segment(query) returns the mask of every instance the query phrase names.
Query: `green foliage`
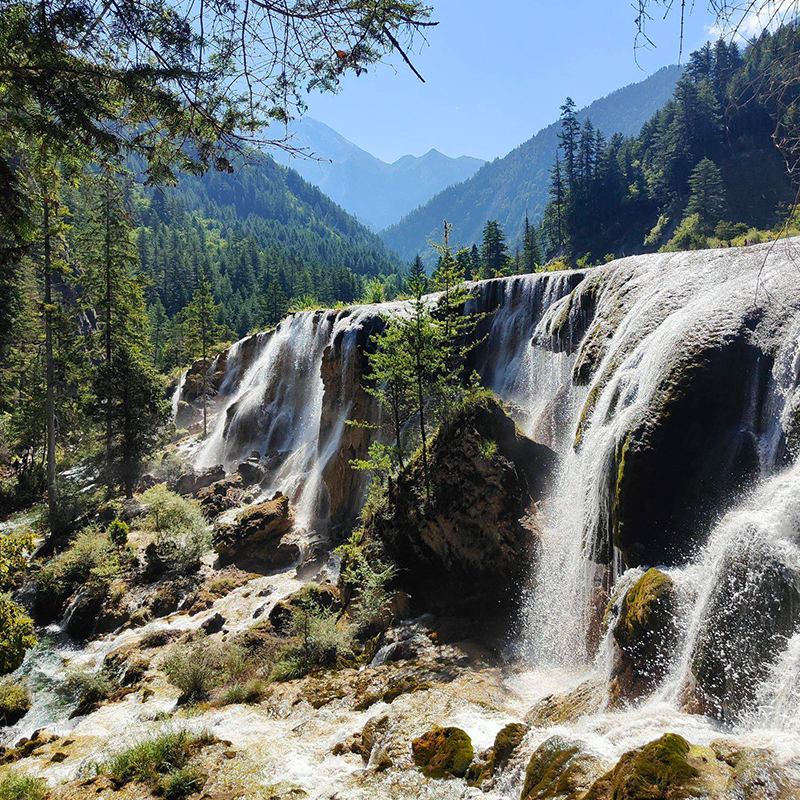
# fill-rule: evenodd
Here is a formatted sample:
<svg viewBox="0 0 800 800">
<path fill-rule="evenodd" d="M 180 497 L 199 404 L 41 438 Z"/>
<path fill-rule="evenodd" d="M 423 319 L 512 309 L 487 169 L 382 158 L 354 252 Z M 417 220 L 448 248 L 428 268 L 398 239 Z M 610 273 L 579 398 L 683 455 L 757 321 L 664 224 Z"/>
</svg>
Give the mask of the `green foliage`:
<svg viewBox="0 0 800 800">
<path fill-rule="evenodd" d="M 193 734 L 183 730 L 165 732 L 151 738 L 144 739 L 119 751 L 106 760 L 95 765 L 96 773 L 108 775 L 119 787 L 131 782 L 149 783 L 157 786 L 164 777 L 187 766 L 195 753 L 204 746 L 211 744 L 216 740 L 208 733 Z"/>
<path fill-rule="evenodd" d="M 33 622 L 25 613 L 23 608 L 11 600 L 7 594 L 0 594 L 0 675 L 6 674 L 14 670 L 21 665 L 26 651 L 35 645 L 37 640 L 34 634 Z"/>
<path fill-rule="evenodd" d="M 119 518 L 115 518 L 108 527 L 107 533 L 110 540 L 115 547 L 119 549 L 123 548 L 127 545 L 130 529 L 128 524 Z"/>
<path fill-rule="evenodd" d="M 343 619 L 339 619 L 336 612 L 321 607 L 310 597 L 305 597 L 292 605 L 291 631 L 294 641 L 280 651 L 271 672 L 271 679 L 278 681 L 284 681 L 302 677 L 318 667 L 334 667 L 342 660 L 351 657 L 354 633 L 351 626 Z"/>
<path fill-rule="evenodd" d="M 497 453 L 498 448 L 497 443 L 493 440 L 485 439 L 481 439 L 479 445 L 480 454 L 482 458 L 488 461 L 492 460 Z"/>
<path fill-rule="evenodd" d="M 482 279 L 497 277 L 506 274 L 509 264 L 509 255 L 504 232 L 497 220 L 491 220 L 486 223 L 483 233 L 483 240 L 481 246 L 481 265 L 478 277 Z"/>
<path fill-rule="evenodd" d="M 161 796 L 166 800 L 183 800 L 200 791 L 205 783 L 206 775 L 196 767 L 190 766 L 185 766 L 169 773 L 160 781 L 159 788 Z"/>
<path fill-rule="evenodd" d="M 112 543 L 107 533 L 100 531 L 97 527 L 91 526 L 83 530 L 68 548 L 53 558 L 42 567 L 35 579 L 37 589 L 36 602 L 37 612 L 51 618 L 57 614 L 67 599 L 80 589 L 86 588 L 96 596 L 105 596 L 112 582 L 123 574 L 126 563 L 126 554 L 119 551 Z"/>
<path fill-rule="evenodd" d="M 377 628 L 384 627 L 391 600 L 387 587 L 396 574 L 395 565 L 386 565 L 377 560 L 371 564 L 360 551 L 356 551 L 345 563 L 344 582 L 353 596 L 348 611 L 360 636 Z"/>
<path fill-rule="evenodd" d="M 26 571 L 28 564 L 28 557 L 34 547 L 34 538 L 32 533 L 11 533 L 0 537 L 0 591 L 7 591 L 15 586 Z"/>
<path fill-rule="evenodd" d="M 24 716 L 31 707 L 30 695 L 24 685 L 16 681 L 6 680 L 0 682 L 0 727 L 12 724 Z"/>
<path fill-rule="evenodd" d="M 50 795 L 46 780 L 8 770 L 0 778 L 0 800 L 46 800 Z"/>
<path fill-rule="evenodd" d="M 232 683 L 223 690 L 219 700 L 219 705 L 248 704 L 255 704 L 260 702 L 267 694 L 267 682 L 262 678 L 257 677 L 244 681 L 236 681 Z"/>
<path fill-rule="evenodd" d="M 715 163 L 708 158 L 702 158 L 694 169 L 688 181 L 690 192 L 689 198 L 686 208 L 686 216 L 697 215 L 704 230 L 710 232 L 721 219 L 726 210 L 725 190 L 722 179 L 722 173 Z"/>
<path fill-rule="evenodd" d="M 674 235 L 670 241 L 662 248 L 665 251 L 677 251 L 705 249 L 708 245 L 708 239 L 705 233 L 705 229 L 701 221 L 699 214 L 693 214 L 684 218 L 676 230 Z"/>
<path fill-rule="evenodd" d="M 159 484 L 141 494 L 141 501 L 148 509 L 144 525 L 155 534 L 155 545 L 159 559 L 169 568 L 181 572 L 189 572 L 198 570 L 201 557 L 211 549 L 211 531 L 198 506 L 177 494 L 168 490 L 164 484 Z"/>
</svg>

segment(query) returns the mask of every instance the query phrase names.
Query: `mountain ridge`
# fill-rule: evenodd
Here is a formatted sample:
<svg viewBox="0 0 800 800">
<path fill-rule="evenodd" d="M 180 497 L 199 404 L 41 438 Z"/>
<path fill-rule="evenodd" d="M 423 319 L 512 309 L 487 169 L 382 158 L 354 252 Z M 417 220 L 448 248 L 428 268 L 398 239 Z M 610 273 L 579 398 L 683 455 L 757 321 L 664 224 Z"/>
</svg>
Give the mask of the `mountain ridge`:
<svg viewBox="0 0 800 800">
<path fill-rule="evenodd" d="M 292 146 L 304 149 L 309 157 L 298 157 L 282 152 L 273 153 L 273 158 L 280 164 L 296 171 L 307 181 L 316 186 L 349 213 L 377 230 L 387 227 L 446 187 L 460 182 L 472 176 L 486 161 L 470 156 L 449 157 L 434 147 L 419 157 L 407 153 L 390 163 L 383 161 L 352 142 L 329 126 L 311 117 L 305 117 L 298 121 L 292 134 Z"/>
<path fill-rule="evenodd" d="M 473 176 L 462 182 L 446 188 L 394 224 L 380 232 L 388 247 L 406 260 L 412 259 L 417 252 L 423 253 L 429 262 L 433 255 L 427 241 L 438 234 L 442 219 L 453 223 L 456 241 L 466 245 L 479 241 L 483 227 L 489 219 L 498 219 L 511 242 L 519 239 L 527 210 L 532 220 L 539 221 L 547 201 L 549 174 L 557 148 L 558 121 L 547 126 L 504 156 L 485 163 Z M 673 65 L 659 70 L 644 80 L 618 89 L 584 107 L 579 113 L 580 120 L 588 118 L 608 136 L 618 132 L 627 136 L 637 134 L 642 126 L 671 96 L 683 68 Z"/>
</svg>

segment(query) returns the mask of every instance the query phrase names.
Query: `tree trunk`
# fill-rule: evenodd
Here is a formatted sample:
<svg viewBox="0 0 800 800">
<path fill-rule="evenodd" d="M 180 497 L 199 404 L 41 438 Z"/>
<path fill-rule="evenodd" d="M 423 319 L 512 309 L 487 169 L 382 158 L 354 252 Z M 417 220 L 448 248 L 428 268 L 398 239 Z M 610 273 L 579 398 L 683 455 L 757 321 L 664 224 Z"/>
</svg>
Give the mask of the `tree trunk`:
<svg viewBox="0 0 800 800">
<path fill-rule="evenodd" d="M 110 369 L 112 354 L 111 306 L 112 300 L 111 257 L 110 204 L 108 184 L 106 184 L 105 211 L 105 300 L 106 321 L 105 330 L 105 354 L 106 366 L 108 370 L 106 400 L 106 429 L 105 433 L 106 461 L 107 469 L 111 469 L 112 453 L 112 399 L 110 375 Z"/>
<path fill-rule="evenodd" d="M 50 222 L 50 199 L 45 191 L 43 201 L 44 267 L 45 295 L 45 343 L 46 377 L 47 483 L 49 524 L 52 533 L 58 510 L 56 467 L 55 397 L 55 383 L 53 345 L 52 278 L 52 264 Z"/>
</svg>

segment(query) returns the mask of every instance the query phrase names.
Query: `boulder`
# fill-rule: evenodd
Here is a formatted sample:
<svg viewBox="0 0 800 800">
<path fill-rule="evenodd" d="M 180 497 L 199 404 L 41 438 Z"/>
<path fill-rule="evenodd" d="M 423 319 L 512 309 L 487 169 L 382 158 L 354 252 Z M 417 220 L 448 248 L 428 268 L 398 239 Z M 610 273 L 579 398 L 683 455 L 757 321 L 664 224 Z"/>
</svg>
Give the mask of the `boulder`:
<svg viewBox="0 0 800 800">
<path fill-rule="evenodd" d="M 223 465 L 217 465 L 197 473 L 193 469 L 180 475 L 176 482 L 175 491 L 182 495 L 189 495 L 194 496 L 202 489 L 224 479 L 226 474 Z"/>
<path fill-rule="evenodd" d="M 541 498 L 556 462 L 553 452 L 523 436 L 496 400 L 484 397 L 461 410 L 447 427 L 441 429 L 429 447 L 430 503 L 425 504 L 423 465 L 418 457 L 392 487 L 387 504 L 365 523 L 365 543 L 376 543 L 402 568 L 397 581 L 418 607 L 480 615 L 507 615 L 519 598 L 521 586 L 528 578 L 535 555 L 538 529 L 535 518 L 535 501 Z"/>
<path fill-rule="evenodd" d="M 222 564 L 251 562 L 272 567 L 286 566 L 299 559 L 300 551 L 298 545 L 285 537 L 292 530 L 293 520 L 288 497 L 278 494 L 272 500 L 249 507 L 239 514 L 234 524 L 219 529 L 215 534 L 214 546 Z"/>
<path fill-rule="evenodd" d="M 252 456 L 246 460 L 239 463 L 237 470 L 242 482 L 245 487 L 260 483 L 266 475 L 266 469 L 262 463 L 259 456 L 253 458 Z"/>
<path fill-rule="evenodd" d="M 582 800 L 586 791 L 603 771 L 601 761 L 588 753 L 580 742 L 572 741 L 560 736 L 553 736 L 544 742 L 532 755 L 527 766 L 521 800 Z"/>
<path fill-rule="evenodd" d="M 197 494 L 197 501 L 205 517 L 209 520 L 214 520 L 227 510 L 239 506 L 243 503 L 245 495 L 242 477 L 237 473 L 200 490 Z"/>
<path fill-rule="evenodd" d="M 506 766 L 513 755 L 523 742 L 528 729 L 526 725 L 519 723 L 510 723 L 502 728 L 496 736 L 492 747 L 487 752 L 483 753 L 480 759 L 473 762 L 468 771 L 466 777 L 469 784 L 475 786 L 482 786 L 492 779 L 496 774 Z"/>
<path fill-rule="evenodd" d="M 612 634 L 614 642 L 614 660 L 609 691 L 612 704 L 617 706 L 622 702 L 636 699 L 652 692 L 664 678 L 669 667 L 677 642 L 678 632 L 675 617 L 677 606 L 677 596 L 671 577 L 654 568 L 646 572 L 625 594 L 618 610 Z"/>
<path fill-rule="evenodd" d="M 337 612 L 342 609 L 341 596 L 337 587 L 328 581 L 321 584 L 308 584 L 298 591 L 275 604 L 267 617 L 275 631 L 282 635 L 289 635 L 294 610 L 303 604 L 310 605 L 323 610 Z"/>
<path fill-rule="evenodd" d="M 412 754 L 414 762 L 426 777 L 436 779 L 464 777 L 474 757 L 474 751 L 470 737 L 461 728 L 451 727 L 437 727 L 412 741 Z"/>
<path fill-rule="evenodd" d="M 758 688 L 766 676 L 771 665 L 785 647 L 788 638 L 800 628 L 800 575 L 783 564 L 764 546 L 752 542 L 746 550 L 741 550 L 727 560 L 720 574 L 707 607 L 705 624 L 701 628 L 691 659 L 691 679 L 686 689 L 686 706 L 689 711 L 707 714 L 731 724 L 752 709 Z"/>
<path fill-rule="evenodd" d="M 562 695 L 549 695 L 543 698 L 532 707 L 525 716 L 525 722 L 532 727 L 548 727 L 572 722 L 582 717 L 596 712 L 603 706 L 605 699 L 605 687 L 599 683 L 591 681 L 586 681 L 570 692 Z"/>
</svg>

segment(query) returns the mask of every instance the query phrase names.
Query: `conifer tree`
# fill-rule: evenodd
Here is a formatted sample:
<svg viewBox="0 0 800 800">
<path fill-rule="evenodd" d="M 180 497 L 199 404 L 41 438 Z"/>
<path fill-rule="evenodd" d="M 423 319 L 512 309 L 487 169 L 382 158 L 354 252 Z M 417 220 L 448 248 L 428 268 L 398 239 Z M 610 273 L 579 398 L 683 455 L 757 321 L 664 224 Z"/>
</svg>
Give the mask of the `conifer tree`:
<svg viewBox="0 0 800 800">
<path fill-rule="evenodd" d="M 721 172 L 714 162 L 707 158 L 703 158 L 697 165 L 690 176 L 689 185 L 691 192 L 685 213 L 687 217 L 696 213 L 705 232 L 710 232 L 723 217 L 726 209 L 725 191 Z"/>
<path fill-rule="evenodd" d="M 489 220 L 484 228 L 481 252 L 481 268 L 480 275 L 482 279 L 502 276 L 507 266 L 509 256 L 504 233 L 498 222 L 494 220 Z"/>
<path fill-rule="evenodd" d="M 186 310 L 184 323 L 186 346 L 189 353 L 202 359 L 203 435 L 207 436 L 208 408 L 208 401 L 210 394 L 210 385 L 208 380 L 209 354 L 219 335 L 217 320 L 219 310 L 214 301 L 211 285 L 205 274 L 201 275 L 191 301 Z"/>
<path fill-rule="evenodd" d="M 276 276 L 273 276 L 268 283 L 267 288 L 261 300 L 260 313 L 262 324 L 268 328 L 275 327 L 285 315 L 289 306 L 288 300 L 280 282 Z"/>
<path fill-rule="evenodd" d="M 523 236 L 523 247 L 521 261 L 521 271 L 524 273 L 533 273 L 542 261 L 538 233 L 535 227 L 530 224 L 528 215 L 526 212 Z"/>
<path fill-rule="evenodd" d="M 417 254 L 412 262 L 409 273 L 409 285 L 414 283 L 420 281 L 425 285 L 427 285 L 427 278 L 423 261 L 419 254 Z"/>
</svg>

